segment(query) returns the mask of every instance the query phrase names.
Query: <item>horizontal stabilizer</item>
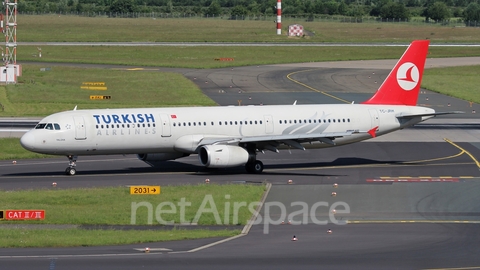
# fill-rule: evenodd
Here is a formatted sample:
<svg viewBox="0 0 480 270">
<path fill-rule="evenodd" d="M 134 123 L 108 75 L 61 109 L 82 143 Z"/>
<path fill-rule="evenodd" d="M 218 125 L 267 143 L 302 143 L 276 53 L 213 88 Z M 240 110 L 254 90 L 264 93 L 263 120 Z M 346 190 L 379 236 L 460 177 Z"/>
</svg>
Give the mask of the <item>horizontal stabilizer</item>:
<svg viewBox="0 0 480 270">
<path fill-rule="evenodd" d="M 460 111 L 451 111 L 449 112 L 437 112 L 421 114 L 408 114 L 404 113 L 396 115 L 397 118 L 409 118 L 422 117 L 433 116 L 451 114 L 461 114 L 466 112 Z"/>
</svg>

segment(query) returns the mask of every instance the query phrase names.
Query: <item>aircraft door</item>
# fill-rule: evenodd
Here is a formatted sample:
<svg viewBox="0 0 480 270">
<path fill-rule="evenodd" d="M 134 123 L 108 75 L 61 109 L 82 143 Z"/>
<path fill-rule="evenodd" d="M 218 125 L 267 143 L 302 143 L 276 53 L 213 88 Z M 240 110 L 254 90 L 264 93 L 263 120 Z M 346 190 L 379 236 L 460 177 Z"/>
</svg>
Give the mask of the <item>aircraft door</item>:
<svg viewBox="0 0 480 270">
<path fill-rule="evenodd" d="M 161 120 L 162 130 L 161 136 L 164 137 L 170 137 L 171 135 L 171 131 L 170 120 L 169 115 L 165 114 L 161 114 L 160 116 Z"/>
<path fill-rule="evenodd" d="M 75 130 L 75 139 L 78 140 L 85 140 L 86 138 L 86 128 L 84 118 L 81 116 L 74 116 Z"/>
<path fill-rule="evenodd" d="M 371 118 L 371 128 L 378 126 L 379 126 L 379 118 L 378 111 L 375 109 L 369 109 L 369 111 Z"/>
<path fill-rule="evenodd" d="M 274 130 L 273 119 L 271 115 L 264 115 L 265 127 L 265 132 L 268 134 L 273 133 Z"/>
</svg>

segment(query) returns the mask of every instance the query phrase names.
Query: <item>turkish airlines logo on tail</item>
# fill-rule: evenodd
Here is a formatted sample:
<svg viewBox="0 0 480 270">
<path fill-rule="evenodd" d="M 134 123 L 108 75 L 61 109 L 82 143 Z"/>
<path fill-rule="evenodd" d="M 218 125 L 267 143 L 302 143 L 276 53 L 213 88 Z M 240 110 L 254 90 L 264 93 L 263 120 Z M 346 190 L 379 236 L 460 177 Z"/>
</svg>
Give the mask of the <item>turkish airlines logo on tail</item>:
<svg viewBox="0 0 480 270">
<path fill-rule="evenodd" d="M 416 65 L 410 62 L 406 62 L 399 67 L 396 75 L 399 86 L 404 90 L 409 91 L 415 88 L 417 85 L 419 81 L 419 71 Z"/>
</svg>

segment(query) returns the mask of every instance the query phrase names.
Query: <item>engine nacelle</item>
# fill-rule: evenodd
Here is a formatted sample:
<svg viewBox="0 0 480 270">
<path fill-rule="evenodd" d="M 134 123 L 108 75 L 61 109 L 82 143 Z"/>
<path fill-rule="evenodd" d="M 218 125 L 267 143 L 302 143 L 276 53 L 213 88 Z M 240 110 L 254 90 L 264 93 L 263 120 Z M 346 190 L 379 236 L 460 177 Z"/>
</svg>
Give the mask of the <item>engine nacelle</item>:
<svg viewBox="0 0 480 270">
<path fill-rule="evenodd" d="M 141 154 L 137 154 L 137 157 L 141 160 L 148 163 L 150 161 L 162 161 L 173 160 L 179 158 L 188 156 L 188 154 L 177 152 L 175 153 L 155 153 Z"/>
<path fill-rule="evenodd" d="M 222 168 L 233 167 L 242 165 L 246 164 L 249 159 L 249 155 L 246 149 L 238 146 L 222 145 L 207 145 L 200 147 L 198 153 L 199 159 L 202 165 L 212 168 Z"/>
</svg>

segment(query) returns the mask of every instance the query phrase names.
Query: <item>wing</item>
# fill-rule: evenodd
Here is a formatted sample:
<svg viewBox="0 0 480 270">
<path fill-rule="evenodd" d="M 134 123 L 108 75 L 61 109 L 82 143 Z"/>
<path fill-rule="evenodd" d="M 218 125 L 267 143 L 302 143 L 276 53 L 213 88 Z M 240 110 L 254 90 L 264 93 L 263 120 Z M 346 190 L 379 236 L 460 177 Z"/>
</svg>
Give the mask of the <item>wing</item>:
<svg viewBox="0 0 480 270">
<path fill-rule="evenodd" d="M 300 143 L 306 143 L 319 141 L 331 145 L 335 145 L 335 138 L 350 136 L 356 133 L 368 133 L 369 131 L 350 130 L 345 132 L 323 133 L 297 134 L 290 134 L 266 136 L 231 137 L 206 137 L 201 140 L 198 145 L 199 147 L 203 145 L 222 144 L 235 144 L 254 143 L 259 151 L 265 150 L 269 150 L 274 152 L 278 152 L 277 147 L 283 144 L 301 150 L 306 150 Z"/>
</svg>

